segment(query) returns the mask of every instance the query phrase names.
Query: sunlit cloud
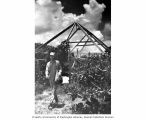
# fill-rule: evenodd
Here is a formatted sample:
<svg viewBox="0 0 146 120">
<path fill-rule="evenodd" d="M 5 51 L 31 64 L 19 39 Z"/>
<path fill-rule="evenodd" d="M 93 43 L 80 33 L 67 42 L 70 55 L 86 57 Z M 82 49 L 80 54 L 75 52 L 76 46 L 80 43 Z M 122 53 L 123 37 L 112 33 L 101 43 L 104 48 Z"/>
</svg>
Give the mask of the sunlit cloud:
<svg viewBox="0 0 146 120">
<path fill-rule="evenodd" d="M 95 35 L 102 40 L 104 39 L 104 38 L 99 30 L 98 32 L 98 26 L 101 21 L 103 10 L 104 12 L 105 6 L 106 5 L 97 3 L 96 0 L 89 0 L 89 4 L 84 4 L 83 6 L 86 12 L 84 13 L 86 14 L 77 15 L 70 13 L 65 13 L 62 11 L 63 7 L 62 8 L 61 2 L 57 2 L 50 0 L 38 0 L 35 5 L 36 12 L 35 19 L 35 28 L 36 38 L 36 42 L 43 43 L 44 43 L 50 39 L 64 29 L 74 22 L 78 22 L 93 33 Z M 69 31 L 68 31 L 62 35 L 58 38 L 57 38 L 48 45 L 58 46 L 63 40 L 65 40 L 68 36 Z M 73 38 L 72 37 L 71 41 L 76 41 L 80 40 L 83 36 L 84 35 L 80 33 L 82 32 L 77 32 Z M 72 47 L 74 46 L 73 44 Z"/>
</svg>

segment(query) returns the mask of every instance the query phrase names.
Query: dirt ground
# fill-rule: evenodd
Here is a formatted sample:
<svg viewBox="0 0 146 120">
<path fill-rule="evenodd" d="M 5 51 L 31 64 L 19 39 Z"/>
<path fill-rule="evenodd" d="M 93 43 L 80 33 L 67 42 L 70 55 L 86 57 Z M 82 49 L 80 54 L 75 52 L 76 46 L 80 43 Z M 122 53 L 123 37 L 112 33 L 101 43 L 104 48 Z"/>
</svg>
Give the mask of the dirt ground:
<svg viewBox="0 0 146 120">
<path fill-rule="evenodd" d="M 53 96 L 52 91 L 51 91 L 48 89 L 42 92 L 44 93 L 40 94 L 39 94 L 35 96 L 35 114 L 72 114 L 72 105 L 76 103 L 74 102 L 79 102 L 83 100 L 79 99 L 79 98 L 73 101 L 72 100 L 71 95 L 65 94 L 62 88 L 60 86 L 57 90 L 57 94 L 59 101 L 59 103 L 55 105 L 56 104 L 52 104 L 53 98 Z"/>
</svg>

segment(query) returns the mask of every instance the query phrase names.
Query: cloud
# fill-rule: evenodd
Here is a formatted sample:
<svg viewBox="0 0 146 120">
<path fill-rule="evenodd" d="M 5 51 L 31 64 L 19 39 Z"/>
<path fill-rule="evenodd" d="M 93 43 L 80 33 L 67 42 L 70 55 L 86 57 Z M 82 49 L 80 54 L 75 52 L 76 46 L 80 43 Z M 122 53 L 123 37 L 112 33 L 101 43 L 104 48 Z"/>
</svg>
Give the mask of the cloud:
<svg viewBox="0 0 146 120">
<path fill-rule="evenodd" d="M 105 6 L 106 5 L 97 3 L 96 0 L 89 0 L 89 4 L 84 4 L 83 6 L 86 12 L 83 14 L 77 16 L 77 15 L 70 13 L 64 13 L 62 10 L 63 8 L 60 2 L 56 2 L 51 0 L 38 0 L 35 5 L 35 26 L 36 42 L 44 43 L 50 39 L 55 35 L 64 29 L 75 21 L 79 22 L 79 23 L 85 27 L 97 36 L 99 35 L 97 29 L 98 31 L 98 26 L 101 21 L 102 15 L 103 10 L 104 12 Z M 56 46 L 58 45 L 64 40 L 68 37 L 68 31 L 50 43 L 50 45 Z M 77 41 L 81 39 L 83 36 L 84 35 L 80 33 L 82 32 L 77 32 L 71 40 L 73 41 Z M 102 35 L 98 36 L 101 37 L 101 36 Z M 74 46 L 73 44 L 72 47 Z M 86 51 L 86 48 L 85 49 Z"/>
<path fill-rule="evenodd" d="M 62 11 L 62 7 L 60 2 L 54 2 L 50 0 L 38 0 L 35 5 L 35 33 L 38 34 L 39 34 L 50 31 L 54 31 L 55 29 L 59 29 L 61 27 L 62 21 L 62 17 L 64 13 Z"/>
<path fill-rule="evenodd" d="M 111 40 L 111 24 L 110 23 L 106 23 L 102 32 L 104 37 L 104 40 L 108 41 L 106 40 Z"/>
<path fill-rule="evenodd" d="M 85 8 L 86 12 L 84 18 L 84 20 L 89 21 L 88 24 L 89 26 L 88 27 L 92 29 L 98 29 L 98 26 L 101 21 L 102 15 L 103 10 L 104 12 L 105 6 L 104 4 L 100 4 L 95 1 L 97 0 L 90 0 L 89 3 L 90 4 L 84 4 L 83 7 Z M 87 24 L 86 25 L 87 27 Z"/>
<path fill-rule="evenodd" d="M 90 4 L 84 4 L 83 6 L 85 9 L 86 13 L 78 16 L 74 14 L 70 13 L 67 14 L 62 11 L 63 8 L 60 2 L 56 2 L 51 0 L 38 0 L 35 5 L 35 11 L 36 15 L 35 16 L 35 33 L 38 34 L 45 33 L 43 32 L 56 31 L 56 30 L 58 31 L 65 28 L 66 27 L 72 23 L 72 22 L 77 21 L 79 22 L 87 28 L 92 30 L 93 29 L 97 29 L 99 24 L 101 21 L 102 13 L 104 10 L 105 6 L 104 4 L 100 4 L 98 3 L 94 0 L 90 0 L 89 3 Z"/>
</svg>

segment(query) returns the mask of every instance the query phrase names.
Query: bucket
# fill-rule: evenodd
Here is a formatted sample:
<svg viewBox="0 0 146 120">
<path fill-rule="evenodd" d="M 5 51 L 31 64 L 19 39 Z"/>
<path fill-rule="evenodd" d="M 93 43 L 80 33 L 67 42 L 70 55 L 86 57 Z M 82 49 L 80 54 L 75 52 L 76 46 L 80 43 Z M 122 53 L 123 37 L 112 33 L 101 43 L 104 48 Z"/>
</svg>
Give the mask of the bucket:
<svg viewBox="0 0 146 120">
<path fill-rule="evenodd" d="M 62 76 L 63 83 L 62 81 L 63 85 L 65 83 L 69 83 L 69 77 L 65 76 Z"/>
</svg>

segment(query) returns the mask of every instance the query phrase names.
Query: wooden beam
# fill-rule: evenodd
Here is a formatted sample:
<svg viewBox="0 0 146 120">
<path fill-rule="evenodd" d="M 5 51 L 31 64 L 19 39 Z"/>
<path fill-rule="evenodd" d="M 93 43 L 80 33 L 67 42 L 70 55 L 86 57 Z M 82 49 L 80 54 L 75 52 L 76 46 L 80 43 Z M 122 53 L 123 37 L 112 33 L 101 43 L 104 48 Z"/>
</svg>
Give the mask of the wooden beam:
<svg viewBox="0 0 146 120">
<path fill-rule="evenodd" d="M 90 43 L 94 43 L 91 41 L 82 41 L 79 43 L 87 43 L 85 42 Z M 71 43 L 78 43 L 80 41 L 76 41 L 74 42 L 68 42 Z M 96 41 L 95 40 L 95 42 L 96 42 Z"/>
<path fill-rule="evenodd" d="M 89 40 L 89 37 L 80 51 L 80 54 L 81 52 Z"/>
<path fill-rule="evenodd" d="M 73 35 L 80 29 L 77 28 L 74 32 L 68 39 L 69 41 L 73 36 Z"/>
<path fill-rule="evenodd" d="M 80 24 L 76 23 L 74 23 L 78 25 L 78 26 L 83 32 L 94 44 L 103 54 L 103 51 L 92 39 L 83 28 Z"/>
<path fill-rule="evenodd" d="M 96 44 L 88 44 L 86 45 L 76 45 L 79 46 L 94 46 Z"/>
<path fill-rule="evenodd" d="M 35 50 L 37 51 L 42 48 L 44 47 L 49 43 L 62 34 L 69 29 L 74 25 L 74 23 L 72 24 L 65 29 L 63 30 L 52 38 L 42 45 Z"/>
<path fill-rule="evenodd" d="M 71 34 L 75 26 L 76 26 L 74 22 L 73 25 L 73 26 L 68 36 L 67 40 L 69 40 Z"/>
<path fill-rule="evenodd" d="M 80 24 L 78 23 L 76 24 L 79 24 L 91 37 L 95 39 L 95 41 L 97 41 L 103 48 L 107 50 L 108 48 L 109 50 L 108 46 L 107 46 L 99 39 L 92 33 Z"/>
<path fill-rule="evenodd" d="M 72 52 L 75 48 L 86 36 L 86 34 L 78 43 L 78 44 L 74 46 L 74 48 L 70 51 Z"/>
</svg>

